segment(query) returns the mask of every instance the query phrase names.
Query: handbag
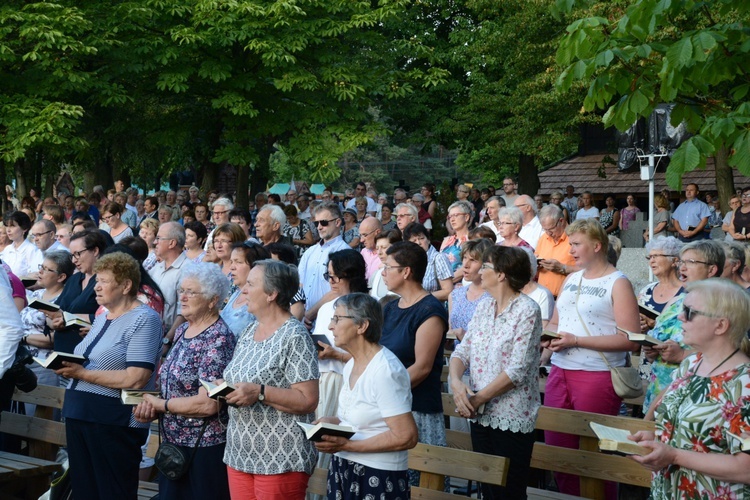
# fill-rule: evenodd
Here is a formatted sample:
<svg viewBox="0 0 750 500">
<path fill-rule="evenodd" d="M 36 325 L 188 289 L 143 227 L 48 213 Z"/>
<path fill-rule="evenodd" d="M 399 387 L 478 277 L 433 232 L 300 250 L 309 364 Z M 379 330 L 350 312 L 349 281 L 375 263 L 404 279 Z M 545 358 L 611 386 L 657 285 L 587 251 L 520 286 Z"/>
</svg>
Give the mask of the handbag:
<svg viewBox="0 0 750 500">
<path fill-rule="evenodd" d="M 639 397 L 643 395 L 643 384 L 637 369 L 631 366 L 629 354 L 627 361 L 627 366 L 621 367 L 612 367 L 608 360 L 601 351 L 597 351 L 609 368 L 613 387 L 616 394 L 623 399 L 630 399 Z M 583 276 L 583 272 L 579 281 L 575 304 L 577 314 L 586 334 L 591 337 L 591 335 L 578 309 L 578 304 Z"/>
<path fill-rule="evenodd" d="M 209 419 L 205 417 L 200 434 L 189 456 L 186 450 L 181 447 L 171 443 L 161 441 L 154 458 L 154 463 L 159 471 L 170 480 L 177 480 L 183 477 L 189 470 L 198 448 L 200 442 L 206 429 Z M 163 418 L 160 418 L 160 440 L 163 433 Z"/>
</svg>

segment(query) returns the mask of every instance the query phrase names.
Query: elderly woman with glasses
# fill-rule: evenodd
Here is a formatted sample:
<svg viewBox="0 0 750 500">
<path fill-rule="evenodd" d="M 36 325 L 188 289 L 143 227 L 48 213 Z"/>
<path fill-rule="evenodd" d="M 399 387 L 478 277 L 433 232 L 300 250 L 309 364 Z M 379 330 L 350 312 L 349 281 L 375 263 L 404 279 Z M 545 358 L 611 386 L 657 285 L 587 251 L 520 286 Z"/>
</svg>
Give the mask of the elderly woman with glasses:
<svg viewBox="0 0 750 500">
<path fill-rule="evenodd" d="M 533 247 L 519 236 L 519 232 L 523 226 L 523 214 L 520 209 L 515 207 L 502 207 L 498 212 L 498 216 L 499 234 L 502 240 L 499 244 L 503 246 L 515 246 L 533 249 Z"/>
<path fill-rule="evenodd" d="M 412 400 L 409 374 L 394 353 L 379 344 L 383 323 L 382 309 L 375 299 L 363 293 L 352 293 L 338 298 L 329 325 L 336 346 L 346 351 L 350 357 L 343 370 L 344 383 L 338 408 L 328 416 L 317 420 L 353 427 L 356 432 L 350 439 L 325 435 L 316 446 L 321 453 L 334 453 L 328 475 L 328 498 L 354 498 L 353 492 L 357 492 L 356 498 L 409 498 L 407 450 L 417 444 L 417 428 L 411 412 Z"/>
<path fill-rule="evenodd" d="M 697 353 L 686 358 L 675 371 L 673 379 L 660 397 L 655 417 L 657 433 L 642 431 L 630 438 L 650 450 L 648 454 L 632 458 L 652 471 L 651 499 L 668 500 L 677 498 L 747 498 L 750 494 L 750 455 L 741 452 L 740 441 L 730 436 L 750 433 L 750 363 L 747 334 L 750 324 L 750 299 L 744 289 L 726 279 L 711 279 L 688 284 L 680 315 L 683 328 L 683 341 Z"/>
<path fill-rule="evenodd" d="M 451 264 L 454 275 L 454 282 L 460 282 L 463 276 L 461 268 L 461 245 L 468 240 L 469 234 L 469 226 L 472 214 L 472 205 L 466 201 L 457 201 L 450 205 L 448 209 L 447 221 L 453 229 L 454 234 L 450 236 L 445 237 L 439 251 L 447 256 Z"/>
<path fill-rule="evenodd" d="M 144 395 L 144 401 L 132 411 L 139 422 L 149 423 L 160 416 L 162 439 L 179 447 L 189 456 L 195 451 L 188 473 L 179 479 L 171 480 L 161 475 L 159 492 L 160 498 L 174 499 L 193 498 L 229 499 L 229 493 L 226 468 L 223 463 L 226 439 L 227 408 L 208 396 L 206 391 L 201 385 L 200 380 L 211 382 L 222 377 L 225 368 L 232 356 L 236 340 L 229 328 L 219 315 L 219 307 L 230 287 L 218 266 L 211 263 L 200 263 L 186 266 L 182 273 L 179 292 L 182 316 L 187 320 L 176 330 L 174 345 L 159 370 L 160 396 Z"/>
<path fill-rule="evenodd" d="M 224 372 L 224 379 L 236 389 L 225 398 L 230 407 L 226 449 L 224 460 L 228 467 L 230 493 L 233 498 L 304 498 L 309 478 L 314 469 L 317 456 L 315 448 L 300 430 L 297 422 L 312 423 L 318 400 L 318 363 L 311 337 L 307 330 L 290 312 L 290 302 L 298 289 L 299 277 L 295 267 L 274 260 L 260 260 L 250 271 L 243 292 L 247 297 L 248 311 L 258 318 L 240 335 L 233 357 Z"/>
<path fill-rule="evenodd" d="M 642 351 L 645 357 L 652 362 L 648 385 L 644 401 L 644 409 L 648 409 L 645 417 L 650 420 L 656 407 L 656 396 L 671 383 L 673 372 L 683 360 L 693 353 L 692 349 L 683 342 L 683 325 L 680 316 L 685 295 L 684 291 L 675 296 L 664 306 L 653 327 L 648 333 L 663 343 L 651 348 L 644 347 Z M 726 261 L 726 255 L 721 243 L 710 240 L 700 240 L 684 245 L 679 252 L 680 257 L 676 264 L 683 285 L 721 275 Z"/>
</svg>

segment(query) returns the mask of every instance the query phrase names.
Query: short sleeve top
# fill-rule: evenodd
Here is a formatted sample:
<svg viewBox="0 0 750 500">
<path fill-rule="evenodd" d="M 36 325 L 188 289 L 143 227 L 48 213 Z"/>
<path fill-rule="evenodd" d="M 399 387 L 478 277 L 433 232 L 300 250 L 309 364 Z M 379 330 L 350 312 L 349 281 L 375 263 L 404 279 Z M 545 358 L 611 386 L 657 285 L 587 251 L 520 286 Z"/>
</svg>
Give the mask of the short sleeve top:
<svg viewBox="0 0 750 500">
<path fill-rule="evenodd" d="M 311 442 L 307 440 L 297 422 L 311 423 L 315 418 L 314 413 L 295 415 L 281 411 L 257 401 L 254 405 L 229 409 L 230 418 L 227 430 L 227 443 L 223 462 L 234 469 L 247 473 L 268 475 L 289 472 L 303 472 L 311 474 L 315 466 L 317 453 Z M 252 323 L 239 337 L 233 357 L 224 372 L 224 379 L 230 383 L 246 382 L 287 389 L 294 384 L 319 379 L 317 356 L 311 337 L 304 326 L 294 318 L 289 318 L 272 336 L 262 341 L 256 341 L 254 337 L 259 322 Z"/>
<path fill-rule="evenodd" d="M 412 410 L 417 412 L 432 413 L 442 412 L 441 377 L 443 361 L 443 347 L 448 326 L 448 317 L 446 309 L 438 299 L 431 295 L 427 295 L 413 305 L 403 309 L 398 306 L 398 300 L 390 301 L 384 308 L 384 320 L 383 331 L 380 344 L 392 351 L 407 368 L 414 364 L 416 360 L 415 350 L 416 334 L 420 326 L 431 317 L 436 316 L 441 320 L 442 339 L 433 361 L 432 369 L 426 378 L 418 385 L 412 388 L 413 400 Z"/>
</svg>

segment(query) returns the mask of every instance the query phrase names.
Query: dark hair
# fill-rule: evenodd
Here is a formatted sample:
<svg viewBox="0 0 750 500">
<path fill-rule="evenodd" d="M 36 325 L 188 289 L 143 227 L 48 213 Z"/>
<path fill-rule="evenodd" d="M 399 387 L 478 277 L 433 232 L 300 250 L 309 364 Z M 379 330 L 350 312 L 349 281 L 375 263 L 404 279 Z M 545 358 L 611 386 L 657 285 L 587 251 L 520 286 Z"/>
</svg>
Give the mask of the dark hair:
<svg viewBox="0 0 750 500">
<path fill-rule="evenodd" d="M 90 249 L 97 248 L 99 257 L 103 254 L 107 247 L 107 241 L 102 233 L 96 229 L 87 230 L 73 234 L 70 239 L 71 242 L 79 239 L 83 239 L 85 248 Z"/>
<path fill-rule="evenodd" d="M 329 261 L 336 276 L 349 281 L 349 287 L 351 292 L 356 293 L 368 293 L 368 285 L 366 277 L 366 264 L 363 257 L 358 251 L 351 249 L 345 249 L 329 254 Z"/>
<path fill-rule="evenodd" d="M 268 196 L 268 198 L 269 202 L 273 202 L 275 204 L 279 204 L 281 203 L 281 199 L 279 195 L 274 193 L 270 193 Z"/>
<path fill-rule="evenodd" d="M 92 230 L 96 230 L 97 228 L 96 224 L 87 216 L 85 217 L 73 217 L 74 222 L 72 226 L 73 229 L 78 226 L 82 226 L 86 231 Z"/>
<path fill-rule="evenodd" d="M 15 211 L 5 215 L 4 220 L 5 225 L 8 226 L 10 222 L 13 222 L 19 227 L 23 230 L 24 238 L 28 237 L 28 233 L 31 228 L 32 224 L 31 220 L 27 214 L 19 210 L 20 211 Z"/>
<path fill-rule="evenodd" d="M 408 241 L 413 237 L 421 235 L 427 237 L 429 240 L 429 235 L 427 229 L 421 224 L 417 222 L 412 222 L 405 227 L 403 231 L 403 240 Z"/>
<path fill-rule="evenodd" d="M 293 246 L 277 242 L 268 244 L 264 248 L 272 255 L 277 255 L 280 261 L 284 262 L 288 264 L 297 265 L 298 261 L 295 250 Z"/>
<path fill-rule="evenodd" d="M 381 208 L 388 208 L 392 213 L 394 210 L 394 206 L 392 203 L 388 202 L 383 204 L 382 204 Z"/>
<path fill-rule="evenodd" d="M 389 243 L 394 244 L 402 241 L 401 231 L 396 228 L 390 230 L 382 232 L 377 236 L 376 240 L 383 239 L 388 239 Z"/>
<path fill-rule="evenodd" d="M 368 326 L 363 335 L 364 339 L 373 344 L 377 344 L 380 340 L 382 332 L 383 321 L 383 316 L 382 307 L 378 301 L 366 293 L 351 293 L 337 299 L 334 304 L 335 307 L 340 306 L 345 307 L 348 315 L 353 316 L 352 320 L 356 326 L 360 326 L 367 320 Z"/>
<path fill-rule="evenodd" d="M 525 251 L 517 247 L 511 247 L 492 245 L 485 253 L 482 261 L 492 263 L 496 272 L 503 272 L 509 285 L 514 292 L 519 292 L 531 279 L 531 269 L 529 257 Z"/>
<path fill-rule="evenodd" d="M 243 255 L 246 262 L 252 267 L 254 266 L 255 262 L 260 260 L 271 259 L 271 254 L 267 249 L 257 243 L 245 242 L 241 242 L 232 244 L 232 251 L 239 250 Z"/>
<path fill-rule="evenodd" d="M 155 196 L 150 196 L 152 197 L 147 197 L 145 201 L 147 201 L 152 204 L 155 208 L 157 211 L 159 207 L 159 202 L 157 197 Z"/>
<path fill-rule="evenodd" d="M 297 208 L 293 205 L 292 204 L 288 205 L 283 206 L 283 213 L 288 217 L 292 217 L 297 216 L 298 212 Z"/>
<path fill-rule="evenodd" d="M 62 250 L 58 251 L 48 251 L 44 253 L 44 259 L 55 263 L 57 267 L 57 275 L 64 274 L 66 275 L 65 282 L 73 275 L 76 269 L 72 261 L 72 256 L 69 252 Z"/>
<path fill-rule="evenodd" d="M 414 243 L 406 241 L 400 241 L 393 244 L 386 252 L 387 255 L 392 256 L 399 266 L 409 267 L 414 281 L 421 284 L 425 274 L 428 262 L 426 253 L 422 247 Z"/>
<path fill-rule="evenodd" d="M 129 236 L 120 240 L 116 246 L 124 246 L 130 249 L 133 257 L 140 262 L 142 262 L 148 257 L 149 251 L 147 244 L 144 240 L 137 236 Z"/>
<path fill-rule="evenodd" d="M 249 211 L 235 208 L 229 212 L 228 216 L 230 221 L 234 217 L 242 217 L 248 225 L 252 225 L 252 218 Z"/>
<path fill-rule="evenodd" d="M 97 192 L 92 192 L 88 197 L 89 202 L 95 202 L 96 204 L 100 203 L 102 199 L 100 194 Z"/>
<path fill-rule="evenodd" d="M 197 235 L 199 242 L 203 245 L 207 239 L 208 233 L 205 225 L 196 220 L 185 223 L 184 226 L 185 230 L 191 230 Z"/>
<path fill-rule="evenodd" d="M 482 225 L 476 227 L 469 231 L 469 240 L 484 239 L 489 240 L 494 243 L 497 241 L 497 236 L 494 231 L 488 227 Z"/>
<path fill-rule="evenodd" d="M 122 214 L 123 212 L 123 207 L 119 204 L 115 202 L 109 202 L 104 208 L 103 212 L 108 212 L 113 215 L 118 214 Z"/>
</svg>

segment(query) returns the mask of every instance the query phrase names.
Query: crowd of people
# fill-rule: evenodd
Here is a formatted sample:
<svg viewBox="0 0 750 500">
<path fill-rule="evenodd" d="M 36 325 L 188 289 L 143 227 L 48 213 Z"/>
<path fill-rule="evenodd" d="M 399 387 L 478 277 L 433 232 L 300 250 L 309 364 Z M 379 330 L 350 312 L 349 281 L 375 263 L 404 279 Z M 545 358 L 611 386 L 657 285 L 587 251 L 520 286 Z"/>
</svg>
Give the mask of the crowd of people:
<svg viewBox="0 0 750 500">
<path fill-rule="evenodd" d="M 342 195 L 289 191 L 285 197 L 261 192 L 248 207 L 237 207 L 230 196 L 196 188 L 145 195 L 119 181 L 112 190 L 95 189 L 89 196 L 28 197 L 15 207 L 10 196 L 0 235 L 0 292 L 10 306 L 1 312 L 0 367 L 7 371 L 20 344 L 42 359 L 55 351 L 85 356 L 82 364 L 65 362 L 59 370 L 32 367 L 41 383 L 66 387 L 64 411 L 73 491 L 82 498 L 135 498 L 139 477 L 148 477 L 152 462 L 144 455 L 152 421 L 157 420 L 162 441 L 181 448 L 190 459 L 188 473 L 174 480 L 160 474 L 160 498 L 303 498 L 314 467 L 328 467 L 328 498 L 406 498 L 420 477 L 408 469 L 406 450 L 419 443 L 447 446 L 441 393 L 451 393 L 457 410 L 449 427 L 470 432 L 475 451 L 511 458 L 506 486 L 481 485 L 483 498 L 525 499 L 538 410 L 541 405 L 614 415 L 623 410 L 610 370 L 630 365 L 632 354 L 642 354 L 640 371 L 647 382 L 644 417 L 656 421 L 656 433 L 637 433 L 633 438 L 652 452 L 635 459 L 654 472 L 653 498 L 677 498 L 687 489 L 701 496 L 750 494 L 749 458 L 730 437 L 750 432 L 750 304 L 747 244 L 750 222 L 750 188 L 744 190 L 724 219 L 699 198 L 698 186 L 687 185 L 684 202 L 672 209 L 667 192 L 656 197 L 654 235 L 646 245 L 647 262 L 656 280 L 638 292 L 617 266 L 620 232 L 628 230 L 639 211 L 631 194 L 622 209 L 611 194 L 599 210 L 590 191 L 577 196 L 572 186 L 544 197 L 519 194 L 514 179 L 504 179 L 501 193 L 457 184 L 452 201 L 439 208 L 434 184 L 410 194 L 400 187 L 388 195 L 360 182 Z M 338 424 L 354 428 L 351 439 L 327 435 L 319 442 L 308 441 L 297 422 Z M 577 476 L 554 474 L 560 492 L 579 495 Z M 577 449 L 575 436 L 546 431 L 545 442 Z M 122 390 L 150 390 L 135 407 L 120 403 Z M 626 332 L 648 333 L 660 342 L 648 349 L 630 341 Z M 233 388 L 222 398 L 211 398 L 201 381 Z M 705 229 L 724 223 L 727 241 L 710 240 Z M 543 401 L 539 392 L 540 367 L 549 374 Z M 639 313 L 640 304 L 658 312 L 655 320 Z M 12 384 L 4 376 L 0 394 L 5 398 Z M 616 498 L 616 484 L 607 485 L 607 498 Z M 542 341 L 543 329 L 557 333 L 554 339 Z M 446 363 L 450 374 L 448 385 L 440 381 Z M 56 306 L 39 310 L 39 300 Z M 435 241 L 438 227 L 448 235 Z"/>
</svg>

